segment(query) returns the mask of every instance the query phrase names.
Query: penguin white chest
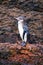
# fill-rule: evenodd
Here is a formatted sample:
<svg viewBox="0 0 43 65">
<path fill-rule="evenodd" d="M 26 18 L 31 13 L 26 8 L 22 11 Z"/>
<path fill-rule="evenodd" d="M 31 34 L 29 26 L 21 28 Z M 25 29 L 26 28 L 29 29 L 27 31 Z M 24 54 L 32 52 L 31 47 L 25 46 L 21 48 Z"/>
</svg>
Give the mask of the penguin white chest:
<svg viewBox="0 0 43 65">
<path fill-rule="evenodd" d="M 22 23 L 18 23 L 18 28 L 21 39 L 23 40 L 23 24 Z"/>
</svg>

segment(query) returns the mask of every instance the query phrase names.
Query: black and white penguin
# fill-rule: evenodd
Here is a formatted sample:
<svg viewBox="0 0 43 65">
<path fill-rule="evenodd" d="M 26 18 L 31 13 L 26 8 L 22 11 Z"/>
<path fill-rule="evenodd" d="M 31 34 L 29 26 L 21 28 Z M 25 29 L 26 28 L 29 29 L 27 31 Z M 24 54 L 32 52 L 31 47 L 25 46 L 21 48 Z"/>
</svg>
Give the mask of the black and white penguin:
<svg viewBox="0 0 43 65">
<path fill-rule="evenodd" d="M 24 25 L 24 21 L 25 17 L 24 16 L 20 16 L 16 18 L 18 22 L 18 29 L 20 36 L 22 40 L 22 41 L 21 45 L 24 46 L 25 46 L 27 41 L 27 37 L 29 34 L 28 26 L 25 24 Z"/>
</svg>

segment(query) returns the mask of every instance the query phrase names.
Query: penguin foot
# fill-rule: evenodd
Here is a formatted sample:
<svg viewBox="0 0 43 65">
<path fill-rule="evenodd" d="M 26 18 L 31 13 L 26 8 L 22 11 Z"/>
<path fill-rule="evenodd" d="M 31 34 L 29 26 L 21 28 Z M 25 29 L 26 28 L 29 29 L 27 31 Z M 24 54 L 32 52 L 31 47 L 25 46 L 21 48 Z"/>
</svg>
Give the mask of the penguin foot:
<svg viewBox="0 0 43 65">
<path fill-rule="evenodd" d="M 26 46 L 26 44 L 27 43 L 23 42 L 22 41 L 21 46 Z"/>
</svg>

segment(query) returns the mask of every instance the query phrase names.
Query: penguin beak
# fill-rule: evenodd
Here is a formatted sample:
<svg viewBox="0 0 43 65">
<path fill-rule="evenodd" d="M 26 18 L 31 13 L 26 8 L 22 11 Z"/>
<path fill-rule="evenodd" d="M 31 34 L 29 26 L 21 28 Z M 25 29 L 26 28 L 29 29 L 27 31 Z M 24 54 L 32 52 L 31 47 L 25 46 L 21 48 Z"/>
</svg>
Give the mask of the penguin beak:
<svg viewBox="0 0 43 65">
<path fill-rule="evenodd" d="M 18 18 L 15 19 L 18 20 Z"/>
</svg>

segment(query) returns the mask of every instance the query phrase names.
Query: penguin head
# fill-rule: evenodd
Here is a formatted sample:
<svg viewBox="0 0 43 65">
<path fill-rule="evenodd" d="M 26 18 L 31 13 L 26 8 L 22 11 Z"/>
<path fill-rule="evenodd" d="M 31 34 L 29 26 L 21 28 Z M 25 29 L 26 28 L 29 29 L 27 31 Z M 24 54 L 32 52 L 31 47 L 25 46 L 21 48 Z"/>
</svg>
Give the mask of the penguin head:
<svg viewBox="0 0 43 65">
<path fill-rule="evenodd" d="M 26 19 L 25 18 L 25 16 L 20 16 L 16 18 L 18 21 Z"/>
</svg>

